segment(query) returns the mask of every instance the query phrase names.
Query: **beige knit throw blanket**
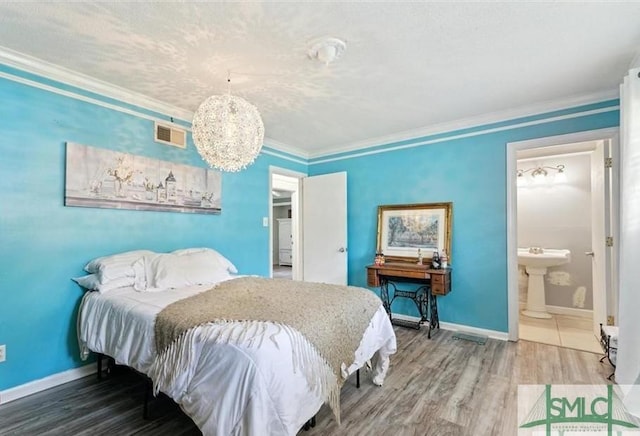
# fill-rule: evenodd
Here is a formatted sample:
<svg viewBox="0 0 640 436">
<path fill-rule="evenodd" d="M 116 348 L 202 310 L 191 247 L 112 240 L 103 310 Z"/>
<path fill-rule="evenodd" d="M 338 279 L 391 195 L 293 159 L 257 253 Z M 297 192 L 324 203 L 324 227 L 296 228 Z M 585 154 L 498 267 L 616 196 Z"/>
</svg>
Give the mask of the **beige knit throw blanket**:
<svg viewBox="0 0 640 436">
<path fill-rule="evenodd" d="M 169 384 L 189 363 L 189 349 L 196 327 L 211 323 L 222 325 L 209 340 L 259 347 L 264 339 L 269 323 L 288 334 L 292 344 L 294 369 L 302 371 L 312 389 L 316 390 L 329 404 L 339 423 L 339 394 L 344 381 L 341 369 L 343 363 L 348 366 L 354 361 L 355 353 L 374 314 L 381 305 L 381 301 L 374 293 L 362 288 L 278 279 L 269 279 L 254 277 L 243 277 L 220 283 L 210 290 L 170 304 L 158 314 L 155 324 L 155 342 L 159 355 L 155 360 L 149 375 L 154 380 L 156 391 Z M 309 353 L 304 340 L 311 344 L 317 353 Z M 267 339 L 275 341 L 272 333 Z"/>
</svg>

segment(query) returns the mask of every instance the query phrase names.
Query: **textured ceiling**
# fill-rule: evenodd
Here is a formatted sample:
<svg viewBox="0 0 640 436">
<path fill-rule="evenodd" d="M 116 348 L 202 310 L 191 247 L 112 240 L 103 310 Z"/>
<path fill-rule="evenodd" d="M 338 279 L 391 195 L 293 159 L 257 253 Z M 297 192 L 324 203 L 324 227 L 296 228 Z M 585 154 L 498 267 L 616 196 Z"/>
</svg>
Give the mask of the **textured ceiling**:
<svg viewBox="0 0 640 436">
<path fill-rule="evenodd" d="M 640 48 L 640 3 L 355 3 L 4 3 L 0 3 L 0 46 L 88 75 L 192 112 L 208 95 L 225 92 L 227 72 L 231 71 L 232 91 L 256 105 L 263 116 L 267 138 L 303 150 L 311 156 L 359 144 L 371 139 L 454 121 L 546 102 L 614 91 Z M 326 66 L 307 57 L 309 43 L 324 35 L 345 39 L 348 49 L 336 63 Z"/>
</svg>

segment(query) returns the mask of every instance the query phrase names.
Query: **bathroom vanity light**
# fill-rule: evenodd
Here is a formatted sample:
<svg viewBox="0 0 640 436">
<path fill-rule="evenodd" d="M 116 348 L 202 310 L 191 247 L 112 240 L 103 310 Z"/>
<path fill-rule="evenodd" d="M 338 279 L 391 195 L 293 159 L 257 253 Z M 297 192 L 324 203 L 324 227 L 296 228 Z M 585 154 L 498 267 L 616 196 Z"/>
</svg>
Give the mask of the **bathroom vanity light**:
<svg viewBox="0 0 640 436">
<path fill-rule="evenodd" d="M 544 182 L 549 174 L 549 171 L 556 171 L 554 181 L 559 182 L 563 182 L 567 179 L 564 172 L 565 166 L 561 164 L 554 167 L 550 166 L 538 166 L 530 168 L 524 170 L 519 168 L 517 171 L 517 183 L 519 186 L 525 184 L 525 174 L 531 172 L 531 176 L 535 183 L 540 183 Z"/>
</svg>

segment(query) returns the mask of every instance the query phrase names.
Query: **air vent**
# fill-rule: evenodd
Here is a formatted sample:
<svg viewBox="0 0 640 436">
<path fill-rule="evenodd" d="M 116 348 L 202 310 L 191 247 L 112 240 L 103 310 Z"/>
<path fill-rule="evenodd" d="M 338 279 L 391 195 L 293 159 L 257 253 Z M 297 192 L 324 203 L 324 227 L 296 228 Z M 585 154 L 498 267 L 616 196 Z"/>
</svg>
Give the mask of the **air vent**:
<svg viewBox="0 0 640 436">
<path fill-rule="evenodd" d="M 155 123 L 155 141 L 171 145 L 182 148 L 186 148 L 186 130 L 179 128 L 175 126 L 164 125 Z"/>
</svg>

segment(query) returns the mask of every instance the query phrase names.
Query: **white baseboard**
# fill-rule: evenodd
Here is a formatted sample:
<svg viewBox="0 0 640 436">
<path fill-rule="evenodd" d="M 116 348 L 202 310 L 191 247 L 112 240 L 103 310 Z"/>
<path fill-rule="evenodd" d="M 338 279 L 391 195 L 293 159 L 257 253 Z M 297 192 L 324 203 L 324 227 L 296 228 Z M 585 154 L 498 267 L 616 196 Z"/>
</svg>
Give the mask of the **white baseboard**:
<svg viewBox="0 0 640 436">
<path fill-rule="evenodd" d="M 568 307 L 556 306 L 550 305 L 546 305 L 547 312 L 554 314 L 571 316 L 585 318 L 593 318 L 593 311 L 588 309 L 584 309 Z M 520 302 L 519 305 L 521 311 L 525 309 L 527 303 L 523 302 Z"/>
<path fill-rule="evenodd" d="M 486 336 L 490 338 L 504 341 L 508 341 L 508 333 L 488 329 L 478 328 L 471 326 L 462 325 L 453 323 L 444 322 L 440 322 L 440 326 L 442 329 L 462 332 L 467 333 Z"/>
<path fill-rule="evenodd" d="M 508 333 L 492 330 L 479 328 L 471 326 L 445 322 L 440 321 L 440 328 L 445 330 L 456 331 L 473 334 L 486 336 L 490 338 L 504 341 L 508 341 Z M 419 322 L 421 318 L 401 314 L 393 313 L 393 318 L 406 321 Z"/>
<path fill-rule="evenodd" d="M 51 375 L 47 377 L 23 384 L 0 392 L 0 405 L 4 404 L 9 402 L 62 384 L 93 374 L 97 373 L 97 363 L 87 365 Z"/>
</svg>

